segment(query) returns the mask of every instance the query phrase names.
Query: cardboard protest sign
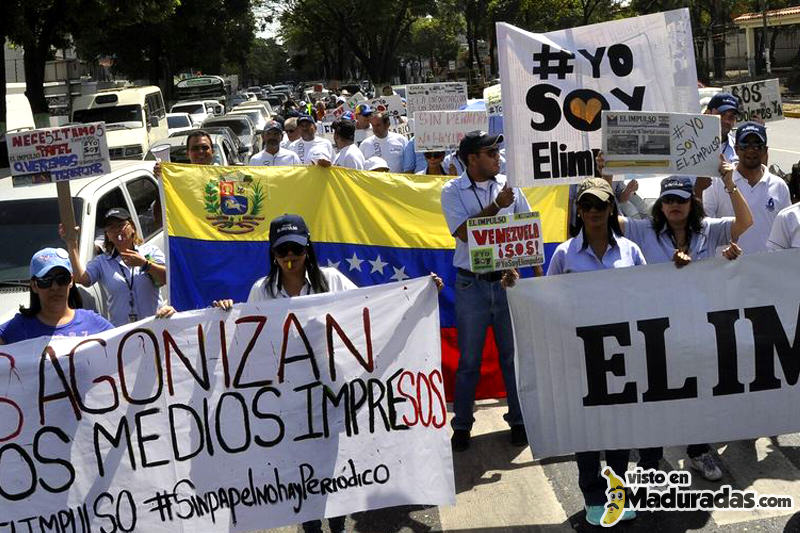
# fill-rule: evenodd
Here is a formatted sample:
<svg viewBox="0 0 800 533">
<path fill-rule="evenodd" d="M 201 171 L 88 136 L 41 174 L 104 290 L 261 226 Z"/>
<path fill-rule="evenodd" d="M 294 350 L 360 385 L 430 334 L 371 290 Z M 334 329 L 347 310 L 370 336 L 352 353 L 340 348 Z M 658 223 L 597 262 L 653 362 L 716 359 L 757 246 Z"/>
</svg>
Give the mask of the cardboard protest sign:
<svg viewBox="0 0 800 533">
<path fill-rule="evenodd" d="M 772 121 L 784 119 L 779 83 L 779 79 L 771 79 L 733 85 L 724 85 L 723 90 L 730 93 L 739 98 L 741 106 L 738 122 L 750 121 L 757 117 L 765 121 Z"/>
<path fill-rule="evenodd" d="M 373 108 L 373 111 L 380 113 L 386 113 L 392 116 L 399 116 L 407 114 L 401 97 L 397 94 L 389 96 L 383 96 L 375 98 L 369 101 L 369 105 Z"/>
<path fill-rule="evenodd" d="M 348 97 L 346 104 L 347 108 L 351 111 L 355 111 L 355 109 L 358 104 L 367 100 L 361 92 L 357 92 L 349 98 Z"/>
<path fill-rule="evenodd" d="M 602 116 L 602 144 L 605 160 L 605 172 L 609 174 L 670 174 L 694 176 L 710 176 L 718 174 L 721 137 L 719 116 L 666 113 L 603 111 Z"/>
<path fill-rule="evenodd" d="M 541 223 L 538 212 L 529 212 L 468 219 L 467 228 L 468 242 L 471 270 L 479 273 L 544 264 L 544 247 L 541 230 Z"/>
<path fill-rule="evenodd" d="M 63 519 L 85 531 L 112 530 L 159 532 L 192 531 L 229 532 L 268 528 L 375 508 L 412 504 L 438 505 L 455 503 L 452 465 L 441 371 L 437 292 L 429 277 L 344 292 L 239 305 L 229 313 L 208 309 L 177 315 L 168 320 L 146 320 L 87 337 L 44 337 L 4 346 L 0 360 L 3 375 L 0 453 L 3 474 L 0 478 L 0 524 L 19 532 L 29 525 Z"/>
<path fill-rule="evenodd" d="M 503 116 L 503 111 L 501 93 L 501 87 L 500 83 L 495 85 L 491 86 L 484 89 L 483 94 L 484 99 L 488 116 Z"/>
<path fill-rule="evenodd" d="M 429 151 L 445 151 L 457 148 L 461 139 L 470 131 L 479 130 L 488 131 L 488 118 L 485 111 L 424 111 L 414 113 L 414 125 L 416 144 L 416 151 L 422 152 Z"/>
<path fill-rule="evenodd" d="M 570 454 L 578 451 L 676 446 L 703 442 L 724 442 L 797 432 L 800 425 L 795 409 L 800 398 L 794 352 L 790 344 L 796 333 L 800 286 L 788 275 L 800 260 L 800 249 L 774 253 L 745 255 L 733 262 L 721 258 L 693 263 L 691 275 L 669 263 L 521 280 L 508 294 L 516 338 L 518 389 L 525 424 L 533 434 L 531 446 L 536 457 Z"/>
<path fill-rule="evenodd" d="M 699 103 L 691 26 L 687 9 L 666 12 L 541 34 L 530 33 L 505 23 L 497 23 L 498 50 L 502 89 L 507 169 L 510 184 L 516 186 L 549 185 L 580 182 L 584 177 L 595 175 L 595 156 L 601 147 L 600 120 L 602 110 L 639 110 L 699 113 Z"/>
<path fill-rule="evenodd" d="M 465 82 L 444 82 L 440 83 L 414 84 L 406 85 L 406 103 L 408 116 L 413 116 L 413 112 L 422 111 L 457 110 L 467 104 L 467 87 Z"/>
<path fill-rule="evenodd" d="M 99 175 L 110 172 L 110 161 L 104 122 L 99 122 L 61 127 L 9 133 L 6 138 L 11 174 L 15 176 L 14 185 L 32 185 L 67 180 L 75 178 Z"/>
<path fill-rule="evenodd" d="M 335 108 L 326 110 L 324 117 L 322 122 L 332 123 L 333 122 L 344 114 L 345 111 L 344 104 L 342 104 Z"/>
</svg>

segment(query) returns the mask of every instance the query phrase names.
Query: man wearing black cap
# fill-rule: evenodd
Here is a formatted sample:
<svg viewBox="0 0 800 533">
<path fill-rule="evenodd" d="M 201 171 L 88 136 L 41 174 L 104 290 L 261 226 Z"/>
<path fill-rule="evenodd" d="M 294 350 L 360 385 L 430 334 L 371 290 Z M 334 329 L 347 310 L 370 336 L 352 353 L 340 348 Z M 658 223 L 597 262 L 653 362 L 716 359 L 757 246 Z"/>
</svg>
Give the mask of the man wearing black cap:
<svg viewBox="0 0 800 533">
<path fill-rule="evenodd" d="M 350 120 L 338 119 L 333 123 L 334 137 L 334 143 L 339 151 L 333 164 L 338 166 L 363 170 L 365 165 L 365 159 L 362 152 L 354 143 L 355 133 L 355 126 L 354 122 Z"/>
<path fill-rule="evenodd" d="M 791 204 L 789 189 L 784 180 L 770 173 L 765 165 L 760 162 L 767 153 L 767 134 L 764 126 L 754 122 L 746 122 L 737 128 L 735 138 L 735 149 L 739 159 L 733 177 L 733 188 L 727 188 L 721 179 L 714 180 L 711 186 L 703 192 L 703 204 L 706 215 L 712 217 L 734 216 L 730 195 L 737 190 L 741 192 L 750 207 L 753 219 L 753 225 L 739 237 L 738 244 L 744 253 L 753 253 L 767 250 L 767 242 L 776 214 Z"/>
<path fill-rule="evenodd" d="M 705 114 L 716 115 L 720 117 L 722 145 L 721 146 L 721 152 L 726 161 L 734 164 L 739 160 L 734 148 L 735 139 L 733 132 L 733 128 L 736 122 L 739 111 L 739 101 L 737 97 L 727 92 L 721 92 L 714 95 L 709 102 L 706 109 Z"/>
<path fill-rule="evenodd" d="M 529 203 L 521 191 L 508 187 L 505 176 L 499 174 L 500 162 L 498 144 L 503 141 L 502 135 L 492 136 L 480 131 L 472 131 L 463 138 L 459 147 L 459 156 L 467 168 L 464 173 L 444 185 L 441 196 L 442 207 L 449 229 L 457 242 L 453 262 L 457 270 L 455 285 L 456 320 L 460 357 L 456 374 L 452 445 L 454 451 L 463 451 L 469 447 L 470 433 L 474 419 L 472 415 L 475 392 L 479 380 L 483 347 L 488 326 L 493 326 L 500 364 L 507 393 L 508 412 L 504 417 L 511 427 L 511 442 L 516 445 L 523 445 L 527 443 L 515 382 L 513 333 L 505 289 L 501 284 L 502 272 L 476 274 L 470 270 L 466 227 L 468 218 L 482 217 L 530 211 Z"/>
<path fill-rule="evenodd" d="M 321 159 L 329 163 L 334 160 L 334 152 L 332 144 L 327 138 L 316 137 L 316 124 L 313 118 L 309 115 L 302 115 L 297 118 L 297 128 L 300 133 L 300 138 L 289 146 L 289 149 L 295 152 L 300 159 L 302 164 L 310 165 L 318 163 Z"/>
<path fill-rule="evenodd" d="M 268 122 L 265 128 L 262 132 L 262 137 L 264 149 L 251 157 L 249 164 L 253 166 L 282 166 L 301 165 L 300 159 L 296 153 L 280 146 L 283 134 L 283 129 L 281 125 L 278 121 L 273 120 Z"/>
</svg>

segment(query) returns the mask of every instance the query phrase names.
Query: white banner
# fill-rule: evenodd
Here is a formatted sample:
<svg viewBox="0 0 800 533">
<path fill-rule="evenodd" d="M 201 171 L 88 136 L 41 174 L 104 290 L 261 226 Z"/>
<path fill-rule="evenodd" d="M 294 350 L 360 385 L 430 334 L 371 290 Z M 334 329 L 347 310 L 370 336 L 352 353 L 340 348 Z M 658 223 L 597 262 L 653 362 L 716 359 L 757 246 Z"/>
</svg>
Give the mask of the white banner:
<svg viewBox="0 0 800 533">
<path fill-rule="evenodd" d="M 504 130 L 509 184 L 516 186 L 547 185 L 579 182 L 585 177 L 595 174 L 595 156 L 600 147 L 600 118 L 602 110 L 636 110 L 699 113 L 699 101 L 689 11 L 682 9 L 543 34 L 530 33 L 505 23 L 497 23 L 498 51 L 504 113 Z"/>
<path fill-rule="evenodd" d="M 520 280 L 508 293 L 516 337 L 517 377 L 521 405 L 535 457 L 544 457 L 590 450 L 639 448 L 728 441 L 797 432 L 800 428 L 797 412 L 800 394 L 797 384 L 800 371 L 798 313 L 800 286 L 789 273 L 800 269 L 800 249 L 779 252 L 746 255 L 735 261 L 720 259 L 698 261 L 678 270 L 672 263 Z"/>
<path fill-rule="evenodd" d="M 53 182 L 103 174 L 110 172 L 110 163 L 105 124 L 101 122 L 9 133 L 6 138 L 9 162 L 12 175 L 21 177 L 14 180 L 14 185 L 30 185 Z"/>
<path fill-rule="evenodd" d="M 738 117 L 738 122 L 744 122 L 759 118 L 766 122 L 784 119 L 779 83 L 779 79 L 772 79 L 739 84 L 723 86 L 723 90 L 738 97 L 741 104 L 741 112 Z"/>
<path fill-rule="evenodd" d="M 457 110 L 467 104 L 467 87 L 465 82 L 444 82 L 440 83 L 416 84 L 406 85 L 406 103 L 408 116 L 413 116 L 413 112 L 424 111 Z"/>
<path fill-rule="evenodd" d="M 60 523 L 58 530 L 113 530 L 159 532 L 193 531 L 222 532 L 261 529 L 388 506 L 455 504 L 454 484 L 442 378 L 437 293 L 429 277 L 332 294 L 240 305 L 230 312 L 214 309 L 184 313 L 167 320 L 150 319 L 85 338 L 40 338 L 2 347 L 0 362 L 0 525 L 12 531 L 28 530 L 27 524 Z"/>
<path fill-rule="evenodd" d="M 468 133 L 475 130 L 488 130 L 488 117 L 485 111 L 424 111 L 414 113 L 414 128 L 416 143 L 415 149 L 419 152 L 432 151 L 444 151 L 457 149 L 462 138 Z"/>
<path fill-rule="evenodd" d="M 369 101 L 369 104 L 372 108 L 374 112 L 388 114 L 397 117 L 407 114 L 401 97 L 397 94 L 389 96 L 383 96 L 375 98 Z"/>
<path fill-rule="evenodd" d="M 719 116 L 701 114 L 697 115 L 673 113 L 602 111 L 602 146 L 606 162 L 605 171 L 609 174 L 665 174 L 695 176 L 712 176 L 718 174 L 721 137 Z"/>
</svg>

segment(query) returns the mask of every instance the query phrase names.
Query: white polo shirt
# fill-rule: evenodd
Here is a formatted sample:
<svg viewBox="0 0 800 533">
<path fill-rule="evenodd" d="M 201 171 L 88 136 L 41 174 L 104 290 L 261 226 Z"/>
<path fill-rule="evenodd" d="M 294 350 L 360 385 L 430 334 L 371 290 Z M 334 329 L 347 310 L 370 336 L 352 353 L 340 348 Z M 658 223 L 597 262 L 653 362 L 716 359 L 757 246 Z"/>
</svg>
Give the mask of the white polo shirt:
<svg viewBox="0 0 800 533">
<path fill-rule="evenodd" d="M 778 250 L 794 248 L 800 248 L 800 202 L 782 210 L 777 214 L 773 224 L 767 243 L 768 250 Z"/>
<path fill-rule="evenodd" d="M 739 237 L 738 242 L 744 253 L 767 251 L 767 240 L 770 234 L 774 220 L 779 212 L 790 205 L 790 195 L 788 187 L 783 179 L 769 173 L 766 167 L 762 166 L 764 176 L 752 187 L 748 182 L 738 171 L 734 171 L 733 180 L 734 184 L 742 194 L 747 202 L 753 217 L 753 225 Z M 734 216 L 730 195 L 725 191 L 723 179 L 719 178 L 713 178 L 711 186 L 703 192 L 703 204 L 706 216 L 718 218 Z"/>
<path fill-rule="evenodd" d="M 374 135 L 369 136 L 360 144 L 360 148 L 366 160 L 374 155 L 383 158 L 389 166 L 390 172 L 395 173 L 403 173 L 403 155 L 407 140 L 405 137 L 395 132 L 389 131 L 385 137 L 381 139 Z"/>
<path fill-rule="evenodd" d="M 274 298 L 265 286 L 267 277 L 264 277 L 257 280 L 251 288 L 247 301 L 249 303 L 265 301 L 280 298 L 289 298 L 291 297 L 282 286 L 279 291 L 277 287 L 277 278 L 273 286 Z M 355 284 L 341 272 L 334 268 L 330 267 L 320 267 L 320 271 L 327 282 L 329 288 L 329 292 L 334 293 L 357 288 Z M 306 276 L 306 282 L 301 289 L 299 296 L 315 294 L 307 275 Z"/>
<path fill-rule="evenodd" d="M 295 152 L 303 165 L 313 164 L 317 160 L 321 158 L 326 159 L 332 163 L 334 159 L 334 152 L 332 144 L 327 138 L 316 137 L 311 141 L 306 141 L 301 138 L 290 144 L 289 149 Z"/>
<path fill-rule="evenodd" d="M 365 159 L 363 154 L 356 144 L 350 144 L 339 151 L 333 164 L 337 166 L 363 170 L 365 165 Z"/>
<path fill-rule="evenodd" d="M 254 166 L 285 166 L 300 165 L 301 163 L 300 159 L 296 153 L 290 150 L 284 148 L 280 148 L 275 154 L 270 154 L 266 149 L 254 155 L 250 158 L 249 165 Z"/>
</svg>

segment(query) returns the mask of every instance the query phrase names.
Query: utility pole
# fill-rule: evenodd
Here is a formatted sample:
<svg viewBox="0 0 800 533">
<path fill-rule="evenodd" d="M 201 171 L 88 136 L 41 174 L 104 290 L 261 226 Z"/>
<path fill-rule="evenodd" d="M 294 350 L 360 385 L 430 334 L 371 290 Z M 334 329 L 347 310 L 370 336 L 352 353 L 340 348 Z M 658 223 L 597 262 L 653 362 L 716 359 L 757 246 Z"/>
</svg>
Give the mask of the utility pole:
<svg viewBox="0 0 800 533">
<path fill-rule="evenodd" d="M 763 8 L 762 12 L 763 20 L 763 30 L 762 39 L 763 51 L 765 62 L 765 68 L 767 74 L 771 74 L 771 67 L 770 48 L 767 42 L 768 34 L 768 18 L 767 16 L 769 0 L 764 0 Z"/>
</svg>

